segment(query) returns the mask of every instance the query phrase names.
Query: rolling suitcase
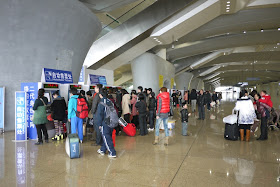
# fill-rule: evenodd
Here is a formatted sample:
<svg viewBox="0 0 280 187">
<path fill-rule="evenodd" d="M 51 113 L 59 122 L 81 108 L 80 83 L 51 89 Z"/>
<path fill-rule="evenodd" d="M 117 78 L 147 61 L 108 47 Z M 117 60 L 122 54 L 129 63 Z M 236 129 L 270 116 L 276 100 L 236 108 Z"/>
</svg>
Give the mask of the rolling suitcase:
<svg viewBox="0 0 280 187">
<path fill-rule="evenodd" d="M 66 139 L 66 140 L 65 146 L 66 152 L 71 159 L 75 158 L 79 158 L 80 156 L 80 142 L 79 138 L 77 134 L 69 134 Z"/>
<path fill-rule="evenodd" d="M 238 140 L 239 133 L 239 129 L 237 123 L 232 124 L 226 123 L 225 126 L 224 138 L 228 140 L 230 140 L 234 141 Z"/>
</svg>

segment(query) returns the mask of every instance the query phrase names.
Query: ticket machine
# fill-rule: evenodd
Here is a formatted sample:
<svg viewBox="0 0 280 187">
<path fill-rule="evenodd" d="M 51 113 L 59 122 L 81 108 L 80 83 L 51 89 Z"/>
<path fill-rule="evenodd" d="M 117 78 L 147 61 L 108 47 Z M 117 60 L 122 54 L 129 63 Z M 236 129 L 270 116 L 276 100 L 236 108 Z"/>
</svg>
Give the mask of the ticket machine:
<svg viewBox="0 0 280 187">
<path fill-rule="evenodd" d="M 68 103 L 69 99 L 70 99 L 70 92 L 71 88 L 75 88 L 79 91 L 78 92 L 82 90 L 83 88 L 81 84 L 63 84 L 61 85 L 60 86 L 60 93 L 61 97 L 64 97 L 66 102 Z"/>
<path fill-rule="evenodd" d="M 51 106 L 49 105 L 53 102 L 53 98 L 52 96 L 54 92 L 59 91 L 60 91 L 60 84 L 54 83 L 43 83 L 40 85 L 42 86 L 40 87 L 45 89 L 45 97 L 49 98 L 48 99 L 48 104 L 46 105 Z"/>
</svg>

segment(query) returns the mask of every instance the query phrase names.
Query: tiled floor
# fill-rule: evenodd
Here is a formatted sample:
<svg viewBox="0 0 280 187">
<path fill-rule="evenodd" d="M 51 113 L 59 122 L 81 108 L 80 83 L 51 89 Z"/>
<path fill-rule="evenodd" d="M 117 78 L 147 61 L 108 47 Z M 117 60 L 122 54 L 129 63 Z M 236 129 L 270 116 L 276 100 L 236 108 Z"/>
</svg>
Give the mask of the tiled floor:
<svg viewBox="0 0 280 187">
<path fill-rule="evenodd" d="M 223 102 L 221 106 L 206 113 L 206 121 L 198 121 L 194 115 L 191 116 L 189 122 L 189 132 L 190 136 L 184 137 L 180 135 L 180 121 L 177 120 L 176 129 L 171 132 L 172 136 L 168 147 L 163 146 L 163 133 L 161 133 L 161 138 L 160 145 L 155 146 L 151 145 L 154 137 L 153 132 L 144 137 L 138 136 L 134 137 L 120 136 L 116 138 L 116 147 L 118 158 L 114 159 L 110 159 L 106 156 L 101 156 L 96 153 L 98 147 L 92 147 L 90 141 L 82 143 L 82 155 L 80 159 L 69 159 L 65 152 L 65 147 L 63 142 L 45 144 L 41 146 L 35 146 L 33 141 L 22 143 L 17 143 L 11 142 L 15 135 L 11 132 L 6 132 L 5 135 L 0 135 L 0 187 L 25 186 L 31 187 L 34 186 L 52 186 L 56 187 L 63 186 L 91 186 L 205 186 L 280 186 L 280 182 L 277 182 L 277 178 L 280 174 L 280 131 L 269 131 L 269 140 L 261 142 L 255 140 L 259 132 L 252 137 L 250 142 L 228 141 L 223 139 L 224 125 L 221 118 L 231 113 L 234 103 Z M 174 118 L 178 120 L 178 110 L 176 110 Z"/>
</svg>

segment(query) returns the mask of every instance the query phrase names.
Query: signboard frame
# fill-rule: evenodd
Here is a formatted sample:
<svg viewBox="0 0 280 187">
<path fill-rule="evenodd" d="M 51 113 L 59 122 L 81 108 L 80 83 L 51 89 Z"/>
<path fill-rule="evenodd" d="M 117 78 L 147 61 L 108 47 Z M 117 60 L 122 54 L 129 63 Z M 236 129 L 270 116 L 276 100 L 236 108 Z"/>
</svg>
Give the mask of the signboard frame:
<svg viewBox="0 0 280 187">
<path fill-rule="evenodd" d="M 18 142 L 23 141 L 27 141 L 27 92 L 23 91 L 16 91 L 15 94 L 15 141 Z M 22 112 L 24 115 L 24 121 L 21 123 L 24 124 L 24 140 L 22 139 L 18 140 L 17 137 L 18 124 L 17 121 L 17 110 L 18 106 L 17 101 L 18 94 L 23 94 L 24 92 L 24 112 Z"/>
<path fill-rule="evenodd" d="M 3 109 L 2 113 L 3 119 L 2 117 L 3 121 L 2 119 L 3 123 L 3 127 L 2 128 L 0 127 L 1 134 L 5 133 L 4 132 L 5 126 L 5 87 L 0 87 L 1 88 L 3 89 L 3 99 L 2 97 L 3 101 L 3 105 L 2 103 Z M 0 101 L 1 103 L 1 99 L 0 97 Z M 0 111 L 1 113 L 1 109 Z"/>
</svg>

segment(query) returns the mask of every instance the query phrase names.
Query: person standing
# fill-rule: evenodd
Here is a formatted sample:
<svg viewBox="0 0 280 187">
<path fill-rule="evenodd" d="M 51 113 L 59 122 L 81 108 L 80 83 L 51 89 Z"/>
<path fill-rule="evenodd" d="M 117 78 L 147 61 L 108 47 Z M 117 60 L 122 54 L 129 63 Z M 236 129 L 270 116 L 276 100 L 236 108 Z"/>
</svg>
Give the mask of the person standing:
<svg viewBox="0 0 280 187">
<path fill-rule="evenodd" d="M 145 98 L 143 94 L 139 94 L 139 100 L 135 105 L 135 106 L 137 109 L 139 113 L 139 121 L 140 131 L 140 135 L 143 136 L 148 134 L 147 127 L 147 119 L 146 121 L 147 107 L 146 102 L 144 100 Z"/>
<path fill-rule="evenodd" d="M 167 146 L 168 144 L 169 137 L 168 122 L 168 117 L 170 110 L 170 96 L 168 92 L 166 87 L 162 87 L 160 90 L 160 92 L 157 97 L 157 110 L 156 119 L 155 135 L 155 139 L 153 143 L 153 145 L 157 145 L 159 142 L 159 127 L 161 122 L 163 122 L 165 133 L 165 141 L 164 145 Z"/>
<path fill-rule="evenodd" d="M 98 105 L 100 101 L 99 92 L 100 88 L 101 90 L 103 86 L 102 84 L 97 84 L 95 88 L 95 93 L 93 97 L 92 106 L 91 113 L 92 111 L 94 122 L 94 129 L 96 133 L 96 143 L 91 145 L 93 146 L 97 146 L 102 145 L 102 138 L 101 133 L 99 127 L 98 120 L 97 122 L 98 117 L 96 112 L 97 110 Z"/>
<path fill-rule="evenodd" d="M 188 117 L 189 117 L 191 113 L 188 113 L 188 107 L 186 102 L 185 101 L 182 105 L 183 109 L 180 111 L 181 113 L 182 131 L 182 135 L 184 136 L 188 136 L 187 132 L 188 126 Z"/>
<path fill-rule="evenodd" d="M 198 120 L 204 120 L 205 118 L 205 111 L 206 99 L 203 91 L 201 88 L 199 95 L 197 99 L 198 104 L 198 108 L 199 116 Z"/>
<path fill-rule="evenodd" d="M 71 124 L 71 134 L 79 133 L 78 134 L 81 144 L 83 141 L 83 119 L 79 118 L 76 114 L 77 108 L 77 100 L 79 97 L 78 92 L 76 88 L 71 88 L 70 93 L 70 99 L 68 105 L 68 120 Z"/>
<path fill-rule="evenodd" d="M 189 100 L 188 95 L 189 95 L 188 91 L 185 91 L 184 96 L 184 100 L 188 105 Z"/>
<path fill-rule="evenodd" d="M 212 99 L 216 104 L 217 107 L 218 101 L 217 103 L 218 98 L 217 93 L 214 91 L 212 95 Z"/>
<path fill-rule="evenodd" d="M 211 101 L 211 95 L 209 91 L 206 91 L 205 97 L 208 111 L 210 111 L 211 107 L 210 105 Z"/>
<path fill-rule="evenodd" d="M 53 117 L 56 133 L 55 137 L 52 138 L 52 140 L 57 141 L 61 140 L 66 136 L 62 135 L 64 134 L 63 123 L 62 121 L 66 118 L 66 109 L 67 111 L 66 103 L 64 98 L 59 96 L 59 91 L 57 91 L 53 93 L 53 97 L 54 99 L 52 104 L 51 105 L 52 119 Z"/>
<path fill-rule="evenodd" d="M 261 134 L 259 138 L 256 139 L 258 140 L 267 140 L 268 138 L 268 134 L 267 119 L 268 121 L 267 111 L 271 112 L 271 107 L 268 105 L 262 102 L 260 102 L 261 96 L 259 94 L 255 94 L 254 99 L 255 97 L 256 103 L 256 105 L 258 113 L 261 115 L 261 124 L 260 131 L 261 129 Z"/>
<path fill-rule="evenodd" d="M 248 92 L 244 90 L 242 90 L 240 94 L 240 99 L 237 100 L 234 110 L 239 112 L 238 116 L 238 120 L 240 135 L 241 141 L 244 141 L 244 135 L 246 131 L 246 141 L 249 141 L 250 137 L 250 131 L 251 125 L 255 124 L 254 123 L 254 120 L 256 117 L 255 109 L 251 100 L 245 95 Z"/>
<path fill-rule="evenodd" d="M 128 92 L 126 91 L 128 90 L 122 89 L 121 91 L 123 96 L 122 97 L 122 115 L 124 119 L 127 123 L 130 123 L 130 113 L 131 115 L 130 104 L 131 104 L 130 101 L 130 96 Z"/>
<path fill-rule="evenodd" d="M 172 98 L 174 108 L 178 103 L 178 96 L 175 89 L 174 91 L 173 89 L 173 92 L 171 96 Z"/>
<path fill-rule="evenodd" d="M 132 123 L 134 123 L 137 129 L 139 129 L 138 112 L 135 105 L 136 105 L 137 101 L 137 97 L 136 92 L 135 90 L 132 90 L 131 95 L 131 104 L 132 108 L 131 106 L 132 110 Z"/>
<path fill-rule="evenodd" d="M 191 104 L 192 112 L 195 112 L 196 110 L 197 95 L 196 91 L 197 90 L 193 89 L 192 88 L 190 96 Z"/>
<path fill-rule="evenodd" d="M 181 91 L 178 91 L 178 101 L 181 106 L 182 104 L 182 95 Z"/>
<path fill-rule="evenodd" d="M 48 143 L 48 135 L 46 127 L 46 123 L 48 122 L 47 117 L 46 110 L 46 106 L 48 102 L 48 99 L 44 96 L 45 90 L 43 89 L 39 89 L 38 92 L 38 97 L 35 101 L 33 108 L 34 112 L 33 122 L 36 126 L 38 139 L 38 142 L 35 143 L 35 145 L 39 145 L 43 144 L 42 135 L 42 131 L 43 133 L 45 138 L 45 142 Z"/>
<path fill-rule="evenodd" d="M 149 127 L 148 131 L 154 131 L 154 124 L 156 109 L 156 104 L 155 93 L 153 92 L 151 92 L 149 96 L 149 107 L 148 105 L 149 113 Z"/>
<path fill-rule="evenodd" d="M 111 158 L 116 158 L 116 151 L 114 147 L 113 142 L 112 136 L 113 128 L 110 128 L 106 122 L 107 121 L 105 117 L 106 117 L 106 113 L 105 109 L 106 109 L 104 105 L 100 103 L 103 103 L 109 106 L 113 105 L 113 103 L 107 98 L 107 94 L 106 89 L 102 88 L 99 91 L 99 98 L 101 99 L 98 105 L 97 112 L 97 123 L 101 132 L 103 140 L 103 143 L 101 147 L 97 152 L 101 155 L 104 155 L 107 151 L 109 152 L 108 157 Z"/>
</svg>

